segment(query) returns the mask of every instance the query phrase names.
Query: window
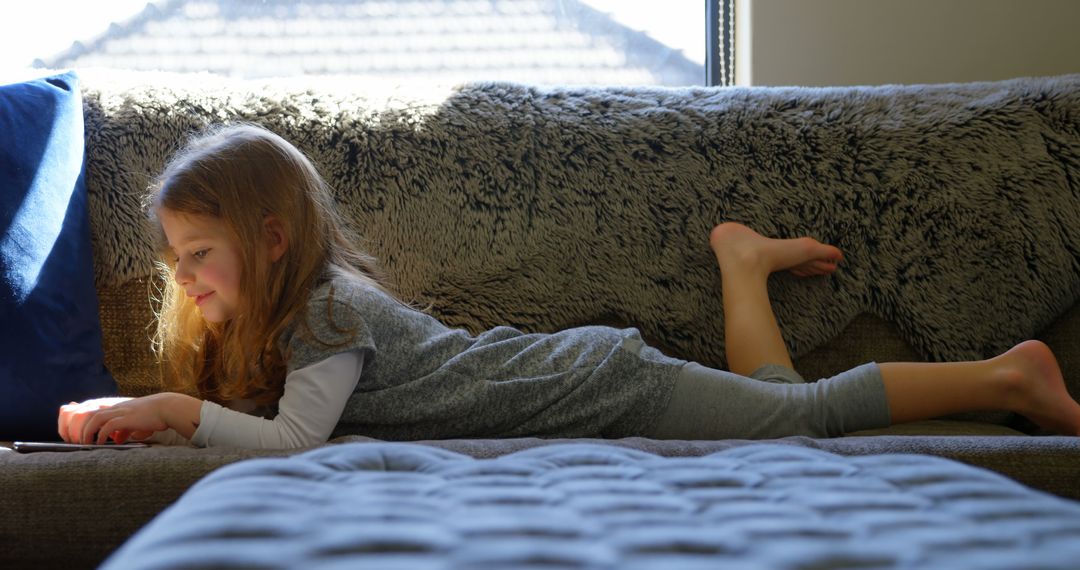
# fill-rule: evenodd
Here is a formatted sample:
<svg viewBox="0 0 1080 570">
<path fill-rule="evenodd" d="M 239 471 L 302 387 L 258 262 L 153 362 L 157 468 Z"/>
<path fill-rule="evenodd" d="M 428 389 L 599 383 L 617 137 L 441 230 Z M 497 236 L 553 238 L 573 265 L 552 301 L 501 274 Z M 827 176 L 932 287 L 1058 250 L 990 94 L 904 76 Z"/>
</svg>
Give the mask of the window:
<svg viewBox="0 0 1080 570">
<path fill-rule="evenodd" d="M 705 84 L 706 2 L 696 0 L 322 0 L 52 0 L 37 0 L 8 6 L 0 31 L 0 67 L 101 67 L 188 72 L 205 71 L 241 78 L 335 74 L 396 83 L 423 82 L 448 83 L 476 80 L 503 80 L 542 84 L 643 84 L 676 86 Z"/>
</svg>

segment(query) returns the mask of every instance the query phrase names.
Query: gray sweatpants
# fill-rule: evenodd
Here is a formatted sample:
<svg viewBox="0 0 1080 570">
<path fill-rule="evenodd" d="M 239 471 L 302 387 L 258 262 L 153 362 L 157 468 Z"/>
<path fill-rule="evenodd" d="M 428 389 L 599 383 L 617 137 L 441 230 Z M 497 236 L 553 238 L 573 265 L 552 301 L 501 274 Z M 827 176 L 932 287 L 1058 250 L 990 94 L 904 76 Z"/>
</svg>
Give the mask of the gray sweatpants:
<svg viewBox="0 0 1080 570">
<path fill-rule="evenodd" d="M 880 369 L 876 363 L 869 363 L 817 382 L 808 383 L 793 369 L 776 365 L 765 365 L 748 377 L 690 362 L 680 370 L 668 407 L 648 437 L 656 439 L 767 439 L 789 436 L 832 437 L 859 430 L 886 427 L 891 423 Z"/>
</svg>

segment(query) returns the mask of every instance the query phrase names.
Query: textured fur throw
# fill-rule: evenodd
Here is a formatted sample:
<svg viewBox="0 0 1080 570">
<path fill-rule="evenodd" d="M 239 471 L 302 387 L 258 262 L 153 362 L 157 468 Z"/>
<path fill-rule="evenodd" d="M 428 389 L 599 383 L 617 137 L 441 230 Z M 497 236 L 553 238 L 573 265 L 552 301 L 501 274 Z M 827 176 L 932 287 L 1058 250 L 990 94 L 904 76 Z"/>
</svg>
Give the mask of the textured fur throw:
<svg viewBox="0 0 1080 570">
<path fill-rule="evenodd" d="M 214 121 L 256 121 L 294 142 L 318 163 L 371 252 L 381 259 L 403 297 L 432 305 L 431 312 L 450 325 L 477 330 L 504 323 L 537 333 L 589 323 L 635 326 L 670 355 L 723 365 L 723 324 L 719 271 L 708 245 L 709 230 L 722 220 L 740 221 L 774 238 L 809 235 L 842 248 L 847 260 L 833 277 L 803 279 L 776 273 L 768 286 L 781 327 L 796 357 L 830 340 L 861 311 L 895 322 L 903 338 L 930 359 L 979 358 L 997 353 L 1040 330 L 1077 300 L 1080 288 L 1080 75 L 975 84 L 861 88 L 542 88 L 502 83 L 471 84 L 422 94 L 389 92 L 342 81 L 256 83 L 162 74 L 84 71 L 90 197 L 98 283 L 104 286 L 151 274 L 152 251 L 139 203 L 147 184 L 187 136 Z"/>
</svg>

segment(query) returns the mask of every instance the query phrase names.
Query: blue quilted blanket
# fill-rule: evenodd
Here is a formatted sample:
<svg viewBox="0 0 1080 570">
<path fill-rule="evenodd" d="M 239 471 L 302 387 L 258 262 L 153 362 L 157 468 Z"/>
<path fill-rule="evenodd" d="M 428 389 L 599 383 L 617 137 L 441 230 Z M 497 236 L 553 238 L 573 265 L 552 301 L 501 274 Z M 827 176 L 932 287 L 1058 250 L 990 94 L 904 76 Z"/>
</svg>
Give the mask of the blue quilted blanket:
<svg viewBox="0 0 1080 570">
<path fill-rule="evenodd" d="M 519 568 L 926 568 L 1073 569 L 1080 567 L 1080 504 L 1032 490 L 996 474 L 949 460 L 919 455 L 840 456 L 816 450 L 773 444 L 741 446 L 703 457 L 666 458 L 635 450 L 595 444 L 559 444 L 525 450 L 494 459 L 480 459 L 417 444 L 339 444 L 288 458 L 250 460 L 224 467 L 203 479 L 116 552 L 102 567 L 109 570 L 151 568 Z"/>
</svg>

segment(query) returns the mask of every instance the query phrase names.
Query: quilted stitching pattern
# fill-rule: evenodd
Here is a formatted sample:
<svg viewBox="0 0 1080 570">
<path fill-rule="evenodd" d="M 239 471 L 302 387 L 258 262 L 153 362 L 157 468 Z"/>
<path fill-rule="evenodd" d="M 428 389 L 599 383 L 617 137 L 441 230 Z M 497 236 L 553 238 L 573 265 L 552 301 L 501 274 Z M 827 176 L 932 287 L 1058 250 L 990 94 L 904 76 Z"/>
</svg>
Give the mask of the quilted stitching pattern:
<svg viewBox="0 0 1080 570">
<path fill-rule="evenodd" d="M 665 458 L 635 450 L 590 444 L 551 445 L 484 460 L 414 444 L 350 444 L 324 448 L 286 459 L 256 459 L 228 466 L 208 476 L 116 553 L 104 568 L 294 567 L 315 568 L 750 568 L 1076 568 L 1080 555 L 1080 505 L 1029 489 L 999 475 L 945 459 L 916 455 L 840 456 L 816 450 L 771 444 L 738 447 L 703 457 Z"/>
</svg>

